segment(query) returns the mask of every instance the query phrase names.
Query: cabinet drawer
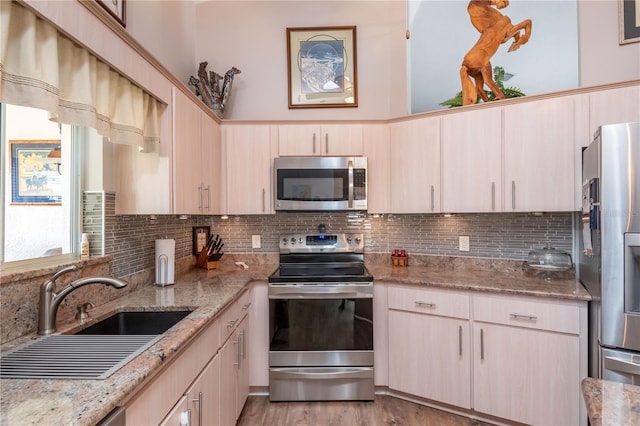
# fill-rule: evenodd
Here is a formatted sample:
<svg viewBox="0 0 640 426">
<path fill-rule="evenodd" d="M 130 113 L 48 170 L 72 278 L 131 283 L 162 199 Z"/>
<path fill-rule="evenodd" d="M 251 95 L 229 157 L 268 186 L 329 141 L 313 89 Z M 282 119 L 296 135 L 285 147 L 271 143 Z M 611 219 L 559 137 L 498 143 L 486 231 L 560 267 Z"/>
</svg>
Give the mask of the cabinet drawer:
<svg viewBox="0 0 640 426">
<path fill-rule="evenodd" d="M 247 314 L 250 304 L 250 291 L 245 291 L 238 299 L 225 309 L 220 318 L 221 342 L 223 344 L 230 337 L 240 322 Z"/>
<path fill-rule="evenodd" d="M 389 309 L 393 309 L 421 313 L 452 317 L 464 319 L 469 319 L 469 295 L 446 290 L 426 288 L 389 287 L 388 294 L 388 303 Z"/>
<path fill-rule="evenodd" d="M 478 321 L 494 323 L 574 334 L 580 334 L 580 317 L 578 305 L 564 301 L 550 299 L 540 300 L 524 297 L 498 296 L 473 296 L 474 321 Z"/>
</svg>

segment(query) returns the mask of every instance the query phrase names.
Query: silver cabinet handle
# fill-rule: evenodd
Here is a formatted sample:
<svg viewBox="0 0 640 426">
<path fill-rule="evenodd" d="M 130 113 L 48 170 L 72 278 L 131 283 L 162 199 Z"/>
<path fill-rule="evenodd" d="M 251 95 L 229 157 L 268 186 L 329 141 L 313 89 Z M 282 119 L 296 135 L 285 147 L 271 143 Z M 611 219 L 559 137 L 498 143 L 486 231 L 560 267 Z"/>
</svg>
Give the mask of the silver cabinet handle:
<svg viewBox="0 0 640 426">
<path fill-rule="evenodd" d="M 238 370 L 240 367 L 240 336 L 238 336 L 238 337 L 234 342 L 235 347 L 236 345 L 237 362 L 234 362 L 233 365 L 237 366 Z"/>
<path fill-rule="evenodd" d="M 202 413 L 203 409 L 202 402 L 202 392 L 198 392 L 198 398 L 196 399 L 192 399 L 192 403 L 193 402 L 198 404 L 198 426 L 202 426 Z M 189 423 L 190 421 L 190 413 L 189 415 Z"/>
<path fill-rule="evenodd" d="M 232 320 L 227 323 L 226 327 L 229 328 L 233 328 L 237 322 L 239 320 L 237 319 L 233 320 Z"/>
<path fill-rule="evenodd" d="M 495 210 L 495 182 L 493 182 L 491 183 L 492 201 L 492 210 Z"/>
<path fill-rule="evenodd" d="M 266 191 L 264 187 L 262 190 L 262 211 L 263 213 L 266 212 Z"/>
<path fill-rule="evenodd" d="M 459 357 L 462 357 L 462 327 L 460 324 L 459 329 Z"/>
<path fill-rule="evenodd" d="M 316 151 L 316 134 L 314 131 L 313 135 L 313 139 L 312 137 L 313 144 L 312 148 L 314 149 L 312 151 L 315 155 Z"/>
<path fill-rule="evenodd" d="M 245 303 L 247 304 L 243 305 L 241 309 L 244 310 L 246 310 L 251 306 L 251 302 L 248 302 L 250 303 Z"/>
<path fill-rule="evenodd" d="M 207 185 L 206 189 L 205 190 L 207 194 L 207 198 L 206 196 L 207 201 L 206 210 L 210 210 L 211 202 L 211 198 L 210 185 Z"/>
<path fill-rule="evenodd" d="M 512 210 L 514 210 L 516 209 L 515 202 L 515 197 L 516 185 L 515 181 L 512 181 L 512 201 Z"/>
<path fill-rule="evenodd" d="M 329 153 L 328 138 L 328 133 L 325 133 L 325 153 L 327 154 Z"/>
<path fill-rule="evenodd" d="M 245 358 L 245 332 L 243 329 L 239 336 L 240 342 L 240 354 L 239 358 L 240 360 L 244 360 Z"/>
<path fill-rule="evenodd" d="M 434 308 L 436 307 L 436 304 L 434 303 L 429 302 L 415 301 L 415 305 L 419 307 Z"/>
<path fill-rule="evenodd" d="M 203 209 L 203 186 L 202 183 L 199 187 L 198 185 L 199 198 L 199 202 L 198 209 L 201 210 Z"/>
<path fill-rule="evenodd" d="M 535 321 L 537 320 L 537 316 L 530 314 L 526 314 L 510 313 L 509 316 L 513 319 L 524 319 L 528 320 Z"/>
<path fill-rule="evenodd" d="M 481 360 L 484 360 L 484 333 L 482 328 L 480 331 L 480 354 Z"/>
<path fill-rule="evenodd" d="M 433 212 L 435 207 L 434 204 L 434 197 L 435 189 L 433 185 L 431 185 L 431 211 Z"/>
</svg>

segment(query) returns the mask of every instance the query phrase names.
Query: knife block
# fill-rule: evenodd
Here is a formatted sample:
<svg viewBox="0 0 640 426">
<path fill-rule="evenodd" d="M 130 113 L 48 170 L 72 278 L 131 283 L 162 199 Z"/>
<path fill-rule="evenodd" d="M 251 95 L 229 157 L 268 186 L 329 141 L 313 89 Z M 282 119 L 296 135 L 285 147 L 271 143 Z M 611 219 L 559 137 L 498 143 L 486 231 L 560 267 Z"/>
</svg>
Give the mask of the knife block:
<svg viewBox="0 0 640 426">
<path fill-rule="evenodd" d="M 218 265 L 218 260 L 210 260 L 209 256 L 207 252 L 206 246 L 198 255 L 196 262 L 196 266 L 208 270 L 217 269 Z M 215 255 L 217 256 L 219 260 L 219 256 Z"/>
</svg>

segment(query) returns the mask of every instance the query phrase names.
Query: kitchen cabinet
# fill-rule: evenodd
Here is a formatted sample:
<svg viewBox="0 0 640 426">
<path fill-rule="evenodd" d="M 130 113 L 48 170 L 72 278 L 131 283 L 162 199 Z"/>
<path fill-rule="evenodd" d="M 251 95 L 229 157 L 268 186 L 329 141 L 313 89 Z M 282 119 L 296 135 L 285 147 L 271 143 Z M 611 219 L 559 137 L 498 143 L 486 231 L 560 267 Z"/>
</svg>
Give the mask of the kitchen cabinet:
<svg viewBox="0 0 640 426">
<path fill-rule="evenodd" d="M 358 124 L 321 125 L 290 124 L 292 125 L 279 125 L 278 130 L 278 156 L 363 156 L 363 134 L 362 125 Z"/>
<path fill-rule="evenodd" d="M 586 413 L 581 398 L 580 383 L 587 373 L 587 311 L 585 302 L 498 294 L 480 294 L 475 292 L 394 285 L 388 285 L 388 381 L 390 390 L 474 411 L 478 414 L 529 424 L 586 424 Z"/>
<path fill-rule="evenodd" d="M 593 140 L 593 136 L 600 125 L 639 121 L 640 119 L 640 86 L 637 84 L 632 86 L 614 88 L 593 92 L 589 94 L 589 143 Z"/>
<path fill-rule="evenodd" d="M 186 394 L 191 421 L 189 426 L 203 426 L 219 424 L 220 408 L 220 359 L 220 355 L 216 355 L 207 365 L 187 391 Z"/>
<path fill-rule="evenodd" d="M 185 426 L 185 425 L 182 420 L 185 418 L 189 421 L 186 426 L 192 426 L 196 423 L 193 422 L 193 413 L 189 411 L 188 400 L 186 395 L 183 395 L 173 408 L 167 416 L 162 421 L 159 425 L 162 426 Z"/>
<path fill-rule="evenodd" d="M 575 203 L 574 146 L 575 139 L 573 122 L 574 112 L 574 100 L 570 97 L 557 98 L 511 105 L 504 108 L 503 153 L 504 160 L 503 211 L 507 212 L 556 211 L 573 211 Z"/>
<path fill-rule="evenodd" d="M 441 211 L 440 200 L 440 166 L 441 162 L 440 127 L 440 118 L 423 118 L 390 124 L 390 140 L 389 144 L 390 156 L 390 213 L 433 213 Z"/>
<path fill-rule="evenodd" d="M 391 286 L 388 291 L 389 320 L 389 385 L 391 389 L 468 409 L 471 407 L 471 383 L 470 379 L 471 365 L 470 361 L 471 353 L 469 319 L 470 311 L 469 295 L 443 290 L 421 289 Z"/>
<path fill-rule="evenodd" d="M 500 108 L 493 107 L 450 114 L 442 117 L 442 211 L 447 213 L 460 212 L 501 212 L 502 200 L 502 153 L 501 149 L 502 133 L 502 121 Z"/>
<path fill-rule="evenodd" d="M 579 384 L 586 374 L 585 362 L 586 348 L 584 341 L 587 335 L 581 327 L 585 322 L 586 312 L 575 303 L 551 300 L 531 300 L 527 297 L 497 296 L 473 296 L 474 314 L 473 407 L 476 411 L 523 423 L 543 425 L 554 424 L 586 424 L 586 419 L 580 408 L 583 404 Z"/>
<path fill-rule="evenodd" d="M 240 215 L 255 214 L 273 214 L 272 187 L 271 131 L 269 126 L 261 125 L 231 125 L 223 127 L 224 138 L 223 142 L 224 174 L 223 184 L 224 190 L 222 211 L 226 214 L 236 214 Z"/>
<path fill-rule="evenodd" d="M 221 157 L 220 136 L 219 126 L 215 120 L 205 112 L 185 94 L 179 89 L 173 88 L 174 138 L 173 154 L 174 176 L 174 202 L 176 214 L 220 214 L 220 194 L 219 190 Z"/>
<path fill-rule="evenodd" d="M 250 292 L 246 291 L 230 310 L 226 311 L 221 318 L 223 343 L 220 353 L 221 370 L 220 381 L 221 392 L 220 399 L 220 425 L 233 425 L 239 417 L 249 393 L 249 380 L 250 376 L 249 365 L 250 338 L 249 329 L 250 320 L 249 309 L 251 305 Z M 224 341 L 225 336 L 229 337 Z"/>
<path fill-rule="evenodd" d="M 390 140 L 389 127 L 387 124 L 371 124 L 363 126 L 363 134 L 364 140 L 363 145 L 364 149 L 363 153 L 367 160 L 367 209 L 368 213 L 386 213 L 390 211 L 391 176 L 390 169 L 390 149 L 389 138 Z"/>
</svg>

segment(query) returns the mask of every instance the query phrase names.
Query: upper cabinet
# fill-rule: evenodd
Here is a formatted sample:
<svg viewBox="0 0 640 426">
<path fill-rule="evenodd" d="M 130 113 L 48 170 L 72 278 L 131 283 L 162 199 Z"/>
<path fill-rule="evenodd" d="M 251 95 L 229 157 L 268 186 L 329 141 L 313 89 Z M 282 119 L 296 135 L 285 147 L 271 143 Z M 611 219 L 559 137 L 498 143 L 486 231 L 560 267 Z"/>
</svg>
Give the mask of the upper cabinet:
<svg viewBox="0 0 640 426">
<path fill-rule="evenodd" d="M 386 124 L 371 124 L 363 126 L 363 138 L 364 154 L 367 158 L 367 204 L 369 213 L 386 213 L 390 211 L 390 192 L 391 188 L 390 173 L 390 146 L 389 142 L 390 134 L 389 126 Z"/>
<path fill-rule="evenodd" d="M 575 182 L 574 173 L 574 100 L 568 96 L 541 101 L 522 103 L 503 108 L 504 118 L 504 175 L 503 196 L 505 212 L 558 211 L 574 211 Z"/>
<path fill-rule="evenodd" d="M 272 195 L 272 177 L 271 130 L 269 125 L 230 125 L 223 127 L 223 135 L 224 178 L 222 186 L 224 188 L 222 209 L 225 214 L 245 215 L 250 214 L 274 214 Z"/>
<path fill-rule="evenodd" d="M 588 144 L 592 141 L 594 133 L 600 125 L 639 121 L 640 119 L 640 85 L 631 86 L 600 91 L 589 93 L 589 137 Z"/>
<path fill-rule="evenodd" d="M 174 177 L 174 201 L 176 214 L 220 214 L 220 133 L 219 126 L 214 119 L 206 113 L 184 93 L 180 89 L 174 88 L 173 96 L 174 138 L 173 155 Z"/>
<path fill-rule="evenodd" d="M 391 124 L 390 131 L 390 208 L 390 213 L 432 213 L 441 211 L 440 204 L 440 166 L 441 162 L 440 147 L 440 118 L 436 117 L 400 122 Z"/>
<path fill-rule="evenodd" d="M 359 124 L 329 125 L 292 125 L 278 125 L 278 156 L 363 156 L 363 126 Z"/>
<path fill-rule="evenodd" d="M 442 211 L 447 213 L 462 212 L 500 212 L 502 204 L 502 168 L 501 145 L 502 136 L 500 108 L 486 108 L 450 114 L 442 117 Z"/>
</svg>

